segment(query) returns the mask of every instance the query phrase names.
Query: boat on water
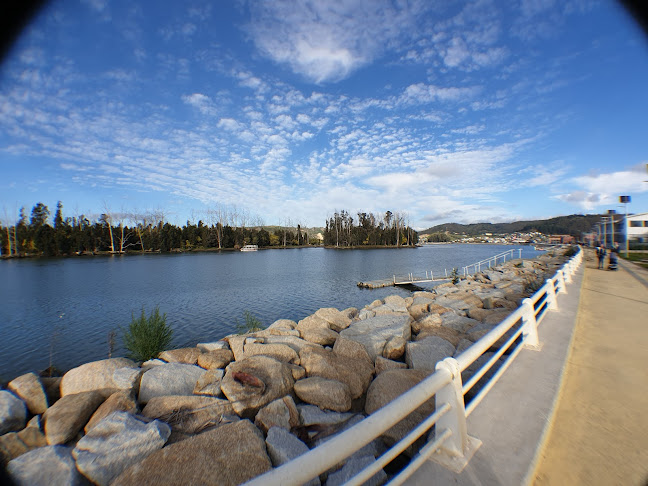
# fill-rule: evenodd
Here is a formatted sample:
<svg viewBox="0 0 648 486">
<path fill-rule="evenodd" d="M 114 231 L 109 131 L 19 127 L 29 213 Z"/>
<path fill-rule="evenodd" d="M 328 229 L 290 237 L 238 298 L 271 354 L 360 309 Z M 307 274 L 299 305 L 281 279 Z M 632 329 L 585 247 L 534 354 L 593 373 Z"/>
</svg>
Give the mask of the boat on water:
<svg viewBox="0 0 648 486">
<path fill-rule="evenodd" d="M 243 252 L 254 251 L 258 251 L 258 245 L 245 245 L 239 250 Z"/>
</svg>

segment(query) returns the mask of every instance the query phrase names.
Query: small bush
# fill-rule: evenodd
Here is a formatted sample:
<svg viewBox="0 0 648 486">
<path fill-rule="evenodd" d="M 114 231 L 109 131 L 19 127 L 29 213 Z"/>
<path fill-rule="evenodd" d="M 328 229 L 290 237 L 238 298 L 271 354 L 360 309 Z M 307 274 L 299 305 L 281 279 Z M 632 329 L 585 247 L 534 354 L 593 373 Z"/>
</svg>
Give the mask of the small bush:
<svg viewBox="0 0 648 486">
<path fill-rule="evenodd" d="M 577 247 L 573 246 L 571 246 L 565 251 L 564 256 L 569 258 L 570 257 L 574 256 L 577 252 Z"/>
<path fill-rule="evenodd" d="M 265 326 L 262 323 L 255 315 L 248 311 L 244 311 L 244 316 L 245 320 L 242 324 L 236 319 L 236 326 L 239 334 L 245 334 L 250 332 L 254 332 L 258 331 L 263 330 Z"/>
<path fill-rule="evenodd" d="M 455 266 L 455 268 L 453 268 L 451 274 L 452 280 L 452 284 L 456 285 L 459 281 L 460 279 L 458 270 Z"/>
<path fill-rule="evenodd" d="M 163 351 L 168 348 L 172 338 L 173 331 L 166 323 L 166 313 L 161 315 L 158 306 L 151 313 L 147 318 L 143 307 L 140 318 L 135 318 L 133 313 L 132 321 L 129 326 L 124 332 L 123 337 L 124 344 L 130 353 L 130 357 L 138 361 L 145 361 L 156 358 Z"/>
</svg>

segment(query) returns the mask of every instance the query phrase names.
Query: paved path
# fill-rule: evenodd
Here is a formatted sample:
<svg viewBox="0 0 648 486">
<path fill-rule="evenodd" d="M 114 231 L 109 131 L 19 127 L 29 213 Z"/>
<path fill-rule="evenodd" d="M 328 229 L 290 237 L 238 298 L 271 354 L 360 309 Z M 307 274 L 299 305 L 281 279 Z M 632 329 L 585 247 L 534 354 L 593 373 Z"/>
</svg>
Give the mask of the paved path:
<svg viewBox="0 0 648 486">
<path fill-rule="evenodd" d="M 597 270 L 592 251 L 588 253 L 579 309 L 572 348 L 568 360 L 557 407 L 548 437 L 540 455 L 540 460 L 531 481 L 535 486 L 571 485 L 630 485 L 643 486 L 648 484 L 648 271 L 620 259 L 620 268 L 617 272 Z"/>
</svg>

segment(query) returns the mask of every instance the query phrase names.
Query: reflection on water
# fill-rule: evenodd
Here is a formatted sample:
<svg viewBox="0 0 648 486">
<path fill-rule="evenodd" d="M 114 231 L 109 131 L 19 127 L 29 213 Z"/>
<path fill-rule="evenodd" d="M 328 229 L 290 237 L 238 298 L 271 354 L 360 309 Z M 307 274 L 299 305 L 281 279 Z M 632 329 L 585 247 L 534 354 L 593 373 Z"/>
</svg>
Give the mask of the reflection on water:
<svg viewBox="0 0 648 486">
<path fill-rule="evenodd" d="M 250 311 L 266 325 L 280 318 L 299 320 L 322 307 L 361 307 L 376 299 L 396 293 L 407 297 L 409 291 L 399 288 L 361 289 L 356 286 L 357 281 L 387 278 L 394 274 L 434 272 L 463 266 L 512 248 L 498 245 L 435 245 L 411 249 L 333 250 L 319 248 L 276 250 L 242 253 L 236 252 L 18 260 L 0 261 L 0 379 L 6 380 L 28 371 L 36 371 L 48 367 L 51 351 L 53 364 L 61 369 L 68 369 L 88 361 L 107 358 L 109 332 L 116 329 L 118 338 L 114 355 L 123 355 L 120 326 L 127 326 L 133 313 L 139 314 L 143 306 L 147 312 L 158 305 L 174 329 L 173 346 L 180 347 L 217 339 L 235 331 L 237 321 L 243 321 L 243 311 Z M 523 247 L 523 258 L 532 258 L 537 254 L 531 247 Z"/>
</svg>

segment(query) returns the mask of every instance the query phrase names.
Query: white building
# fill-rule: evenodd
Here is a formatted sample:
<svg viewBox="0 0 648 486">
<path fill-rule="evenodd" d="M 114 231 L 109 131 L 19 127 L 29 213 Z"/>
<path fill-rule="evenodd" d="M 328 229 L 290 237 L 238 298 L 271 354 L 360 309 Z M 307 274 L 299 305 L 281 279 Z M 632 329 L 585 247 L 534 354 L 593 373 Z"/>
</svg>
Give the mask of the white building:
<svg viewBox="0 0 648 486">
<path fill-rule="evenodd" d="M 627 228 L 626 228 L 629 240 L 638 240 L 644 242 L 648 241 L 648 213 L 638 213 L 640 214 L 628 215 L 627 220 Z"/>
</svg>

